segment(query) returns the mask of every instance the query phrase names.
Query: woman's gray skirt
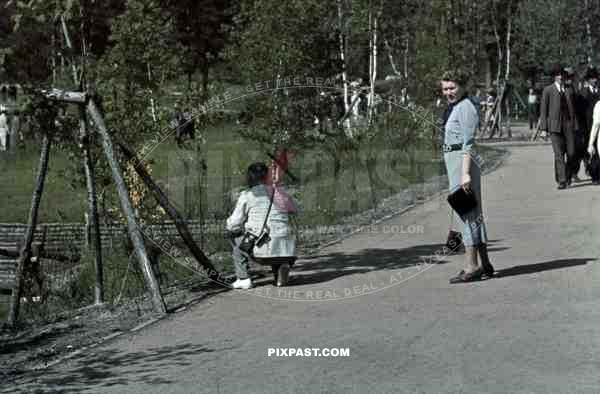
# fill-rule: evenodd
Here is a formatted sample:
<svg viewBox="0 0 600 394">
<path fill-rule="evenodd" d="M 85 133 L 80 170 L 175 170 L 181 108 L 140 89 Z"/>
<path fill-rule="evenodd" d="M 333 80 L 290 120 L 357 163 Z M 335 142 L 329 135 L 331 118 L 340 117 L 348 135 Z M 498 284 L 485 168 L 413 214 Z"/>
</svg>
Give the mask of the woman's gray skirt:
<svg viewBox="0 0 600 394">
<path fill-rule="evenodd" d="M 488 238 L 484 219 L 482 211 L 481 186 L 481 170 L 480 166 L 474 158 L 471 158 L 471 188 L 475 194 L 478 204 L 476 208 L 464 215 L 460 216 L 454 212 L 453 213 L 456 219 L 455 222 L 460 224 L 461 228 L 456 230 L 461 231 L 464 245 L 468 247 L 473 246 L 477 246 L 483 243 L 487 243 Z M 449 191 L 451 193 L 461 187 L 463 158 L 463 150 L 444 153 L 444 159 L 449 181 Z"/>
</svg>

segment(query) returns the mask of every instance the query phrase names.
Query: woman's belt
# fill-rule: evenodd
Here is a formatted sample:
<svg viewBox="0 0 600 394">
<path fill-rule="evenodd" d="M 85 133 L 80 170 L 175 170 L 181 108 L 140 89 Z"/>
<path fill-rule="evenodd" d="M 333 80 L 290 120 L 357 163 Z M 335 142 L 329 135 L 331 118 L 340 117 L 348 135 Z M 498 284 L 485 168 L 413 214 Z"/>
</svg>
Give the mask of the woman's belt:
<svg viewBox="0 0 600 394">
<path fill-rule="evenodd" d="M 443 144 L 442 147 L 444 153 L 461 150 L 463 149 L 463 145 L 461 144 L 453 144 L 451 145 Z"/>
</svg>

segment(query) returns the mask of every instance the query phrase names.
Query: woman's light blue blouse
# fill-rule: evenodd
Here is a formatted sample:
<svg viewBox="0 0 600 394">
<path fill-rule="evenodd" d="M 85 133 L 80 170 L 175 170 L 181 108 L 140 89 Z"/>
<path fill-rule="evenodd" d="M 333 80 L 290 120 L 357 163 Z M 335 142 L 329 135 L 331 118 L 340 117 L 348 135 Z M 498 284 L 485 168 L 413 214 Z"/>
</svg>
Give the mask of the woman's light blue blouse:
<svg viewBox="0 0 600 394">
<path fill-rule="evenodd" d="M 479 120 L 479 116 L 475 107 L 469 99 L 462 99 L 453 109 L 449 117 L 445 127 L 445 134 L 444 143 L 447 145 L 459 144 L 463 146 L 463 150 L 470 151 L 474 143 L 475 133 Z"/>
</svg>

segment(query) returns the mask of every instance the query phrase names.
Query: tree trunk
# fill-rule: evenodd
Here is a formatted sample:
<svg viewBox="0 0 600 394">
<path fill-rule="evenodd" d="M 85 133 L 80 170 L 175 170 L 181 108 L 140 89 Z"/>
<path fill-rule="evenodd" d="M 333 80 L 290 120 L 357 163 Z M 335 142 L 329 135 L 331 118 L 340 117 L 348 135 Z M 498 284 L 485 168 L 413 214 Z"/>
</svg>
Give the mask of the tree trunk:
<svg viewBox="0 0 600 394">
<path fill-rule="evenodd" d="M 87 119 L 84 107 L 79 105 L 80 117 L 80 129 L 81 147 L 86 178 L 88 211 L 88 221 L 92 236 L 90 246 L 94 256 L 94 260 L 95 276 L 96 280 L 95 285 L 95 304 L 102 304 L 104 300 L 103 266 L 102 253 L 102 249 L 97 202 L 97 198 L 93 160 L 90 147 L 90 138 L 87 126 Z"/>
<path fill-rule="evenodd" d="M 57 74 L 57 61 L 56 40 L 56 28 L 53 28 L 51 39 L 51 60 L 52 82 L 52 87 L 56 86 Z"/>
<path fill-rule="evenodd" d="M 393 71 L 396 76 L 402 76 L 402 73 L 399 72 L 393 58 L 392 49 L 387 39 L 385 41 L 384 39 L 384 44 L 388 53 L 388 58 Z"/>
<path fill-rule="evenodd" d="M 73 49 L 69 34 L 68 29 L 64 15 L 61 15 L 61 25 L 66 46 L 70 49 L 68 50 L 73 50 Z M 73 79 L 75 82 L 76 86 L 79 85 L 78 80 L 78 73 L 76 65 L 72 57 L 71 60 L 71 66 L 73 75 Z"/>
<path fill-rule="evenodd" d="M 367 99 L 367 121 L 370 126 L 371 119 L 371 110 L 373 98 L 372 91 L 373 83 L 374 61 L 374 57 L 373 53 L 374 49 L 374 28 L 373 5 L 372 6 L 373 0 L 368 0 L 368 24 L 369 46 L 369 93 Z"/>
<path fill-rule="evenodd" d="M 511 10 L 512 6 L 512 1 L 510 1 L 508 5 L 507 25 L 506 42 L 506 66 L 504 80 L 504 91 L 506 107 L 506 129 L 508 137 L 511 138 L 512 136 L 510 121 L 511 112 L 510 111 L 510 101 L 506 94 L 510 71 L 511 51 L 511 44 L 512 22 L 512 14 Z"/>
<path fill-rule="evenodd" d="M 448 56 L 447 65 L 451 68 L 456 65 L 456 58 L 455 51 L 453 47 L 455 44 L 454 26 L 453 9 L 453 1 L 447 1 L 446 4 L 445 14 L 446 30 L 446 36 L 447 52 Z"/>
<path fill-rule="evenodd" d="M 38 166 L 36 182 L 32 198 L 31 208 L 30 209 L 27 226 L 22 247 L 19 253 L 15 277 L 15 281 L 10 302 L 8 321 L 9 326 L 15 326 L 19 315 L 20 298 L 22 293 L 24 268 L 30 264 L 31 254 L 31 249 L 38 218 L 38 213 L 44 187 L 45 180 L 48 169 L 49 156 L 51 144 L 51 138 L 46 134 L 44 134 L 42 144 Z"/>
<path fill-rule="evenodd" d="M 204 64 L 202 68 L 202 102 L 205 102 L 209 97 L 208 89 L 209 73 L 208 59 L 205 56 Z"/>
<path fill-rule="evenodd" d="M 472 23 L 472 39 L 471 46 L 472 50 L 471 55 L 472 56 L 471 63 L 471 71 L 472 75 L 477 75 L 477 72 L 480 49 L 480 36 L 479 31 L 482 24 L 479 18 L 479 10 L 478 1 L 474 0 L 470 0 L 470 10 L 471 20 L 475 22 Z"/>
<path fill-rule="evenodd" d="M 404 58 L 404 76 L 405 80 L 408 80 L 408 68 L 409 48 L 409 35 L 407 34 L 405 38 Z"/>
<path fill-rule="evenodd" d="M 149 88 L 150 100 L 150 105 L 151 115 L 154 123 L 157 123 L 157 118 L 156 114 L 155 101 L 153 95 L 153 89 Z M 149 63 L 147 63 L 147 76 L 149 85 L 151 85 L 152 80 L 152 76 L 151 67 Z"/>
<path fill-rule="evenodd" d="M 122 210 L 127 219 L 129 235 L 142 270 L 148 290 L 151 294 L 153 304 L 156 312 L 164 314 L 167 310 L 163 299 L 161 295 L 159 285 L 153 272 L 151 263 L 148 257 L 140 229 L 135 219 L 135 214 L 123 179 L 121 170 L 114 153 L 111 139 L 102 116 L 93 100 L 89 100 L 87 109 L 97 128 L 102 138 L 104 152 L 111 169 L 113 180 L 117 188 Z"/>
<path fill-rule="evenodd" d="M 507 17 L 507 22 L 506 45 L 506 50 L 505 48 L 506 56 L 506 61 L 505 78 L 504 76 L 505 81 L 508 81 L 510 72 L 511 50 L 511 44 L 512 16 L 510 13 L 510 7 L 512 6 L 512 2 L 509 2 L 509 13 Z"/>
<path fill-rule="evenodd" d="M 135 170 L 151 192 L 156 200 L 174 222 L 179 234 L 190 251 L 202 268 L 202 271 L 208 273 L 207 278 L 213 280 L 219 277 L 219 273 L 211 263 L 200 248 L 198 247 L 191 234 L 184 219 L 174 206 L 170 202 L 167 196 L 159 186 L 154 181 L 150 175 L 143 166 L 138 165 L 137 156 L 134 150 L 121 138 L 117 136 L 116 141 L 124 154 L 133 165 Z"/>
<path fill-rule="evenodd" d="M 371 58 L 372 68 L 370 76 L 370 88 L 368 104 L 368 124 L 371 126 L 375 110 L 374 106 L 375 94 L 375 85 L 377 74 L 377 42 L 378 22 L 383 10 L 383 0 L 381 0 L 380 6 L 377 14 L 373 17 L 372 44 L 372 49 Z"/>
<path fill-rule="evenodd" d="M 85 109 L 81 103 L 78 107 L 79 111 L 80 135 L 80 148 L 82 153 L 84 168 L 86 179 L 88 208 L 86 224 L 86 234 L 92 234 L 90 245 L 94 256 L 95 280 L 95 304 L 102 304 L 104 300 L 103 271 L 103 266 L 101 248 L 102 249 L 97 206 L 97 198 L 95 184 L 93 162 L 91 155 L 90 143 L 90 139 L 87 127 L 87 118 L 85 113 Z M 83 6 L 80 10 L 80 31 L 82 40 L 81 73 L 81 79 L 78 79 L 78 74 L 75 65 L 74 59 L 71 59 L 74 85 L 79 85 L 81 89 L 84 82 L 84 74 L 87 52 L 86 48 Z M 72 44 L 64 16 L 61 16 L 61 23 L 65 42 L 69 50 L 73 50 Z"/>
<path fill-rule="evenodd" d="M 497 29 L 497 23 L 495 13 L 492 16 L 492 24 L 498 52 L 497 70 L 496 83 L 497 89 L 499 90 L 500 87 L 501 69 L 503 57 L 502 49 L 500 40 L 500 36 Z M 499 96 L 500 92 L 498 91 L 497 93 Z"/>
<path fill-rule="evenodd" d="M 340 58 L 341 62 L 342 72 L 343 97 L 344 105 L 345 115 L 347 115 L 349 111 L 348 98 L 348 86 L 346 70 L 345 51 L 345 39 L 344 28 L 343 11 L 342 0 L 337 0 L 338 12 L 339 39 Z M 352 139 L 352 131 L 350 127 L 350 122 L 347 116 L 343 124 L 345 129 L 346 135 Z"/>
</svg>

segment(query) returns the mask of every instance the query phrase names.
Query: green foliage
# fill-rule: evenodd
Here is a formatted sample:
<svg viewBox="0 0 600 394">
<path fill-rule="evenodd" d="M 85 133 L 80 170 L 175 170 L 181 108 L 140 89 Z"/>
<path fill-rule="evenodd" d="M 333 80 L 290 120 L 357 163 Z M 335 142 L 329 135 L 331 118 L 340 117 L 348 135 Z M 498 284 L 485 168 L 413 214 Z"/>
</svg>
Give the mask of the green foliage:
<svg viewBox="0 0 600 394">
<path fill-rule="evenodd" d="M 519 57 L 519 66 L 525 70 L 536 67 L 547 68 L 554 63 L 574 64 L 577 57 L 579 38 L 577 34 L 577 8 L 573 6 L 572 2 L 563 0 L 558 1 L 542 0 L 525 0 L 521 2 L 519 12 L 516 19 L 515 50 Z"/>
<path fill-rule="evenodd" d="M 240 10 L 235 20 L 237 29 L 232 32 L 236 45 L 229 48 L 228 59 L 243 65 L 241 71 L 244 81 L 248 83 L 274 79 L 277 75 L 286 76 L 301 76 L 305 75 L 326 77 L 339 72 L 337 56 L 335 56 L 337 46 L 336 23 L 336 8 L 334 4 L 312 0 L 308 1 L 283 1 L 270 0 L 256 1 L 246 0 L 241 2 Z"/>
</svg>

